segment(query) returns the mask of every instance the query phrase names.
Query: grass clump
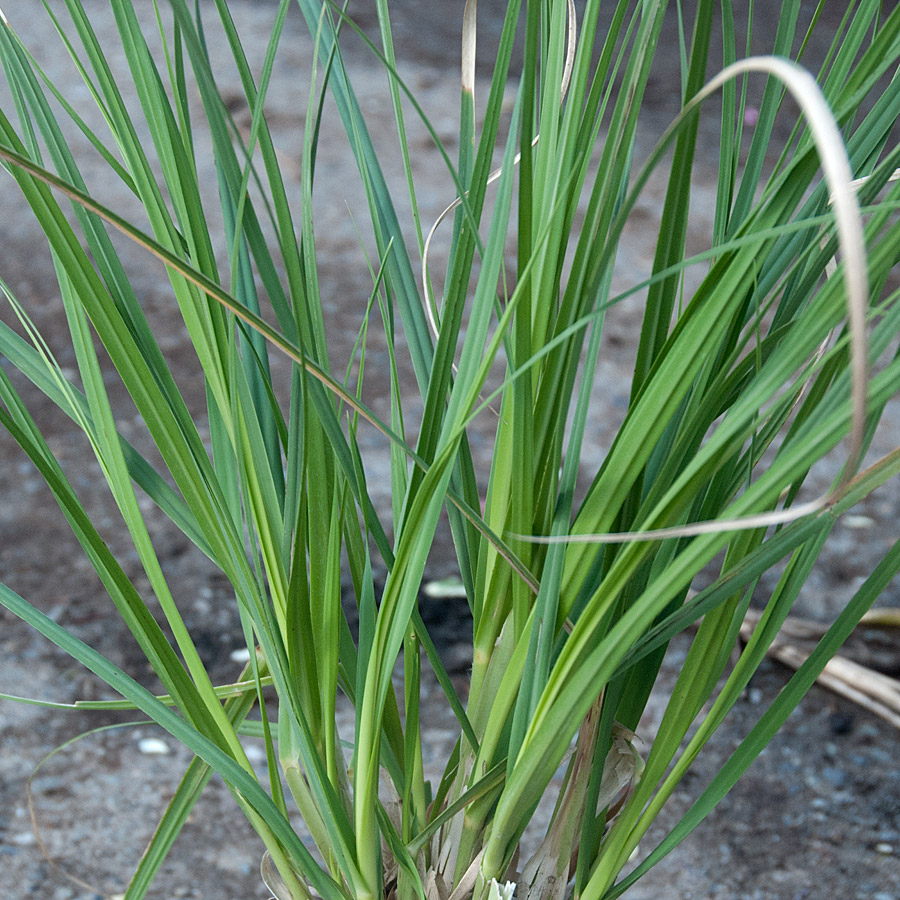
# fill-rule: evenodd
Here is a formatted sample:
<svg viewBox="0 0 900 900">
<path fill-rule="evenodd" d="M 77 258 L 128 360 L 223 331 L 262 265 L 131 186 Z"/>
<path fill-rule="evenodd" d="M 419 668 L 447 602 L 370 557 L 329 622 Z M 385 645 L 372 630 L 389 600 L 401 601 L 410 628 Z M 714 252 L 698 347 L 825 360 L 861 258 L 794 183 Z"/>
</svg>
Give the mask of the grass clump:
<svg viewBox="0 0 900 900">
<path fill-rule="evenodd" d="M 108 129 L 91 129 L 8 26 L 0 29 L 0 53 L 15 107 L 0 113 L 0 154 L 52 250 L 77 378 L 57 364 L 23 303 L 4 291 L 21 327 L 0 325 L 0 354 L 76 423 L 88 438 L 150 587 L 143 593 L 109 549 L 5 370 L 0 370 L 0 420 L 45 479 L 118 612 L 158 676 L 165 696 L 156 696 L 2 584 L 0 602 L 88 667 L 196 754 L 125 896 L 142 898 L 212 771 L 219 773 L 267 847 L 263 876 L 280 900 L 459 899 L 598 900 L 619 896 L 705 816 L 756 757 L 900 565 L 900 543 L 893 543 L 809 658 L 671 833 L 625 878 L 621 873 L 662 807 L 737 700 L 784 621 L 838 516 L 897 473 L 897 452 L 858 470 L 881 413 L 900 387 L 896 343 L 900 312 L 887 277 L 900 256 L 891 130 L 900 113 L 900 85 L 890 78 L 900 55 L 900 9 L 883 16 L 876 1 L 853 4 L 816 78 L 785 58 L 797 43 L 798 2 L 784 0 L 773 56 L 740 61 L 731 4 L 700 0 L 681 31 L 682 110 L 646 161 L 636 162 L 636 129 L 660 37 L 666 2 L 616 3 L 609 30 L 598 28 L 600 0 L 509 2 L 479 128 L 475 126 L 475 0 L 465 5 L 458 160 L 444 156 L 457 193 L 445 231 L 423 235 L 404 116 L 424 114 L 395 63 L 387 0 L 376 0 L 381 46 L 371 46 L 391 89 L 400 161 L 376 152 L 340 44 L 355 22 L 334 5 L 297 0 L 315 43 L 305 128 L 297 146 L 301 196 L 293 203 L 264 110 L 291 3 L 271 4 L 271 37 L 260 73 L 252 72 L 227 2 L 168 1 L 149 35 L 129 2 L 111 4 L 138 104 L 120 90 L 81 0 L 67 0 L 55 23 Z M 319 141 L 323 116 L 339 116 L 366 192 L 372 285 L 350 375 L 334 366 L 316 237 L 316 168 L 330 148 Z M 614 295 L 612 277 L 624 226 L 647 179 L 664 166 L 668 183 L 653 266 L 647 293 L 625 420 L 585 491 L 581 463 L 608 313 L 625 295 Z M 227 578 L 251 657 L 229 692 L 212 683 L 166 576 L 140 499 L 145 494 Z M 439 519 L 447 513 L 473 626 L 468 694 L 456 692 L 419 612 L 420 590 Z M 206 442 L 139 302 L 113 232 L 124 234 L 161 263 L 205 383 Z M 711 93 L 723 98 L 712 250 L 689 259 L 686 238 L 699 118 Z M 436 784 L 423 775 L 421 672 L 431 665 L 459 724 L 459 738 Z M 642 753 L 633 738 L 671 638 L 699 622 L 657 735 Z M 143 209 L 140 221 L 124 218 L 87 189 L 68 138 L 73 124 Z M 378 416 L 363 399 L 367 336 L 382 329 L 390 358 L 388 415 Z M 211 34 L 228 45 L 250 115 L 249 128 L 237 129 L 209 59 Z M 372 426 L 390 440 L 390 510 L 375 505 L 361 433 Z M 108 391 L 112 372 L 133 401 L 155 452 L 145 457 L 124 436 Z M 728 666 L 756 582 L 781 562 L 784 569 L 737 664 Z M 562 765 L 565 776 L 545 838 L 528 860 L 520 857 L 520 839 Z M 417 240 L 408 243 L 384 171 L 390 162 L 406 174 Z M 209 223 L 197 136 L 205 134 L 215 162 L 221 233 Z M 841 446 L 847 455 L 829 490 L 813 501 L 804 485 L 814 465 Z M 747 78 L 767 77 L 749 149 L 742 146 Z M 479 471 L 468 438 L 492 407 L 490 471 Z M 789 92 L 799 110 L 796 128 L 776 159 L 774 122 Z M 241 734 L 265 738 L 268 767 L 261 779 L 245 757 Z M 442 288 L 427 263 L 430 247 L 446 238 L 451 248 Z M 339 694 L 356 710 L 353 734 L 339 734 L 334 720 Z M 354 639 L 342 601 L 342 572 L 348 574 L 360 627 Z M 290 809 L 299 810 L 316 851 L 289 824 Z M 728 66 L 708 82 L 708 58 L 715 49 Z M 400 384 L 405 364 L 415 373 L 415 404 Z M 511 77 L 516 33 L 522 34 L 521 74 Z M 697 594 L 691 584 L 714 564 L 718 574 Z M 276 356 L 290 361 L 284 385 L 273 374 Z M 517 91 L 508 122 L 504 106 L 511 80 Z M 688 267 L 702 270 L 694 290 L 686 290 Z M 420 415 L 416 436 L 404 424 Z"/>
</svg>

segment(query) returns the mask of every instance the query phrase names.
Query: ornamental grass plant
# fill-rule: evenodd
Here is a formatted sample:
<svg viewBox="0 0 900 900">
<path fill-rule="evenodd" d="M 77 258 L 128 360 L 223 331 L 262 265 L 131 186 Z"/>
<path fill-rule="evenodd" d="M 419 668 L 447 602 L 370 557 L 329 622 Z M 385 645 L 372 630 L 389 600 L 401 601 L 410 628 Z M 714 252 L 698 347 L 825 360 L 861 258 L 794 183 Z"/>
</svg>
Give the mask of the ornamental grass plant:
<svg viewBox="0 0 900 900">
<path fill-rule="evenodd" d="M 862 616 L 900 569 L 900 542 L 894 540 L 810 656 L 661 844 L 644 847 L 649 827 L 747 686 L 810 573 L 838 517 L 898 473 L 900 453 L 865 459 L 885 404 L 900 391 L 900 306 L 888 275 L 900 257 L 894 124 L 900 115 L 900 8 L 886 14 L 874 0 L 850 3 L 822 70 L 810 74 L 789 57 L 806 43 L 798 30 L 799 0 L 783 0 L 772 56 L 745 59 L 730 0 L 671 6 L 682 27 L 679 47 L 659 44 L 665 0 L 612 3 L 612 28 L 598 29 L 599 0 L 509 1 L 486 98 L 475 117 L 476 0 L 468 0 L 463 23 L 458 158 L 450 159 L 394 58 L 388 0 L 376 0 L 381 42 L 368 46 L 391 90 L 399 150 L 377 154 L 340 48 L 347 34 L 365 39 L 348 11 L 319 0 L 296 0 L 316 45 L 304 127 L 287 162 L 270 137 L 265 101 L 292 0 L 270 4 L 271 36 L 261 71 L 252 71 L 226 0 L 159 2 L 156 33 L 142 28 L 131 2 L 111 0 L 137 103 L 124 100 L 82 0 L 44 4 L 88 91 L 49 81 L 16 33 L 15 7 L 0 31 L 0 55 L 13 101 L 0 115 L 0 157 L 50 245 L 77 373 L 58 363 L 24 303 L 3 285 L 9 316 L 0 325 L 0 421 L 43 477 L 107 592 L 108 615 L 124 620 L 163 688 L 157 696 L 3 584 L 0 602 L 104 680 L 120 699 L 81 707 L 136 709 L 196 754 L 129 886 L 127 900 L 143 897 L 212 773 L 219 773 L 266 847 L 262 875 L 277 900 L 510 900 L 598 900 L 620 896 L 702 820 L 755 759 Z M 322 115 L 339 116 L 365 190 L 371 287 L 352 359 L 337 360 L 330 344 L 314 204 Z M 230 685 L 212 684 L 155 547 L 147 499 L 223 574 L 239 614 L 250 660 Z M 139 584 L 109 548 L 8 374 L 25 377 L 85 433 L 142 566 Z M 581 451 L 605 348 L 605 320 L 625 297 L 645 290 L 646 299 L 625 417 L 600 466 L 585 474 Z M 420 591 L 440 516 L 447 514 L 474 633 L 467 691 L 449 677 L 420 614 Z M 172 316 L 180 316 L 204 378 L 206 437 L 172 372 L 121 257 L 124 236 L 168 276 Z M 615 294 L 612 275 L 624 226 L 651 173 L 663 170 L 668 183 L 650 279 Z M 712 94 L 719 98 L 720 136 L 713 233 L 708 251 L 690 257 L 685 249 L 698 123 Z M 645 160 L 634 151 L 637 125 L 655 53 L 680 53 L 682 110 Z M 421 222 L 407 117 L 423 117 L 452 176 L 456 199 L 431 233 Z M 433 669 L 460 732 L 439 781 L 424 778 L 421 685 L 425 667 Z M 643 746 L 634 737 L 671 638 L 691 628 L 690 647 L 656 735 Z M 138 198 L 143 216 L 126 219 L 83 179 L 70 144 L 73 135 L 92 144 L 107 175 Z M 367 337 L 379 330 L 389 349 L 389 415 L 379 417 L 365 400 Z M 208 50 L 211 34 L 228 44 L 251 122 L 240 129 L 220 91 Z M 390 510 L 375 504 L 362 435 L 374 429 L 390 441 Z M 119 426 L 111 383 L 127 391 L 155 452 L 143 455 Z M 733 660 L 739 630 L 760 577 L 780 570 L 751 638 Z M 196 138 L 202 131 L 212 148 L 220 209 L 208 215 Z M 839 452 L 841 469 L 822 497 L 806 483 L 823 457 Z M 540 846 L 520 854 L 520 841 L 536 810 L 554 809 Z M 491 467 L 480 472 L 468 442 L 473 428 L 490 431 Z M 240 736 L 263 737 L 268 762 L 262 778 L 249 762 Z M 752 134 L 744 134 L 748 83 L 764 85 Z M 338 733 L 334 717 L 339 693 L 356 711 L 352 733 Z M 783 107 L 797 124 L 781 147 L 773 124 Z M 90 97 L 107 127 L 94 131 L 78 109 Z M 391 196 L 386 170 L 405 174 L 407 194 Z M 429 263 L 432 246 L 450 245 L 446 272 Z M 287 188 L 286 163 L 301 174 L 298 202 Z M 404 366 L 413 369 L 418 403 L 400 383 Z M 342 575 L 359 625 L 351 632 Z M 710 55 L 725 60 L 721 74 L 708 72 Z"/>
</svg>

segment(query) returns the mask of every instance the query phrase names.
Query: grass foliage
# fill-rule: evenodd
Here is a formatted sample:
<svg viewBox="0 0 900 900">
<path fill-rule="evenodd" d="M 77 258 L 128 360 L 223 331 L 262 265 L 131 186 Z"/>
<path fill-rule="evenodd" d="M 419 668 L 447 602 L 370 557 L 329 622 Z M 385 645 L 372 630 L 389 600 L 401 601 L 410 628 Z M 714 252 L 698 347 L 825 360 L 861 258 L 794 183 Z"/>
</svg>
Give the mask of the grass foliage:
<svg viewBox="0 0 900 900">
<path fill-rule="evenodd" d="M 646 162 L 635 158 L 635 135 L 653 61 L 667 4 L 661 0 L 612 3 L 612 28 L 597 28 L 600 0 L 574 6 L 562 0 L 510 0 L 482 115 L 474 113 L 475 1 L 467 3 L 457 161 L 445 158 L 459 197 L 445 226 L 424 240 L 403 116 L 423 114 L 394 60 L 387 0 L 376 0 L 382 44 L 370 48 L 390 86 L 400 149 L 389 159 L 376 152 L 339 47 L 354 21 L 321 0 L 297 0 L 316 43 L 305 129 L 295 145 L 302 187 L 294 205 L 266 120 L 266 95 L 291 1 L 268 4 L 272 35 L 261 71 L 252 73 L 226 1 L 161 3 L 158 34 L 143 31 L 131 2 L 111 3 L 133 82 L 124 97 L 80 0 L 45 4 L 108 127 L 94 132 L 41 71 L 10 25 L 0 28 L 0 54 L 15 106 L 0 113 L 0 156 L 50 244 L 78 376 L 58 365 L 22 304 L 4 290 L 19 325 L 0 324 L 0 420 L 45 479 L 110 598 L 164 687 L 157 697 L 2 584 L 0 602 L 72 655 L 196 754 L 131 884 L 127 900 L 142 897 L 213 770 L 220 774 L 268 849 L 262 870 L 278 900 L 499 899 L 514 889 L 518 900 L 615 898 L 686 835 L 742 775 L 900 565 L 896 542 L 858 590 L 821 643 L 669 835 L 624 878 L 620 874 L 660 810 L 747 685 L 807 578 L 837 516 L 897 473 L 896 453 L 857 473 L 881 411 L 900 388 L 900 305 L 886 281 L 900 254 L 892 129 L 900 113 L 900 8 L 884 15 L 877 0 L 852 2 L 816 79 L 777 59 L 735 65 L 705 91 L 711 52 L 730 64 L 743 57 L 730 4 L 701 0 L 682 22 L 682 112 Z M 369 209 L 372 290 L 351 378 L 332 367 L 313 205 L 323 96 L 329 92 L 356 160 Z M 668 187 L 648 291 L 625 420 L 584 493 L 581 454 L 613 294 L 612 272 L 625 222 L 649 174 L 663 167 Z M 148 497 L 216 567 L 231 585 L 251 657 L 236 689 L 212 684 L 163 569 L 139 498 Z M 150 585 L 143 595 L 108 548 L 7 373 L 9 365 L 30 380 L 86 434 Z M 447 513 L 474 628 L 469 693 L 458 696 L 418 612 L 425 564 L 442 514 Z M 117 231 L 159 260 L 205 381 L 206 443 L 128 279 Z M 712 252 L 689 260 L 685 248 L 699 116 L 710 89 L 721 97 L 721 135 Z M 420 690 L 423 667 L 432 666 L 459 723 L 459 739 L 437 784 L 423 776 Z M 655 739 L 638 753 L 633 738 L 670 638 L 695 624 L 689 651 Z M 93 144 L 108 172 L 141 202 L 142 221 L 129 222 L 88 192 L 68 141 L 73 131 Z M 380 419 L 363 401 L 366 336 L 382 328 L 390 350 L 390 417 Z M 228 44 L 252 117 L 248 133 L 235 128 L 206 52 L 211 33 Z M 376 507 L 369 492 L 361 433 L 374 426 L 391 440 L 391 510 Z M 123 436 L 109 393 L 112 372 L 135 405 L 156 453 L 147 459 Z M 562 765 L 565 775 L 546 837 L 530 859 L 520 858 L 519 840 Z M 729 667 L 739 627 L 759 577 L 785 563 L 751 640 Z M 203 131 L 212 145 L 224 233 L 211 233 L 194 140 Z M 846 463 L 826 496 L 808 502 L 807 473 L 850 436 Z M 786 58 L 800 44 L 799 0 L 784 0 L 773 55 Z M 493 410 L 491 471 L 477 471 L 467 436 Z M 269 772 L 259 779 L 239 740 L 242 733 L 265 737 Z M 743 134 L 748 79 L 767 80 L 752 137 Z M 773 131 L 780 108 L 799 110 L 795 132 L 781 149 Z M 360 626 L 355 640 L 342 607 L 342 571 L 349 574 Z M 337 734 L 334 711 L 340 694 L 356 709 L 353 734 Z M 445 278 L 430 270 L 423 248 L 451 244 Z M 408 354 L 419 392 L 416 404 L 400 388 L 400 354 Z M 410 197 L 391 197 L 384 167 L 405 171 Z M 290 358 L 290 379 L 282 385 L 271 373 L 275 354 Z M 512 63 L 521 66 L 511 118 L 505 105 Z M 410 200 L 419 241 L 407 244 L 401 226 Z M 313 841 L 305 843 L 288 822 L 297 808 Z M 698 594 L 690 586 L 715 561 L 717 576 Z M 518 30 L 525 54 L 512 57 Z"/>
</svg>

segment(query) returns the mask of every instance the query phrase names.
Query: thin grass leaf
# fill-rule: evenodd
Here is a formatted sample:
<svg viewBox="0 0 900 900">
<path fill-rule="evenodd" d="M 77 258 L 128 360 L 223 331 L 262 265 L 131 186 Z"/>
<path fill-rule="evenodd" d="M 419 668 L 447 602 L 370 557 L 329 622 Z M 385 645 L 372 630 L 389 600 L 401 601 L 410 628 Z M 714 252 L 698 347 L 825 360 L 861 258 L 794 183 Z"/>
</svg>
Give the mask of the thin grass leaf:
<svg viewBox="0 0 900 900">
<path fill-rule="evenodd" d="M 790 680 L 748 735 L 707 787 L 682 820 L 635 870 L 605 893 L 594 895 L 609 900 L 620 895 L 654 864 L 689 834 L 717 802 L 722 798 L 770 741 L 778 729 L 813 685 L 830 657 L 834 655 L 884 588 L 900 570 L 900 544 L 895 543 L 844 609 L 810 656 Z"/>
</svg>

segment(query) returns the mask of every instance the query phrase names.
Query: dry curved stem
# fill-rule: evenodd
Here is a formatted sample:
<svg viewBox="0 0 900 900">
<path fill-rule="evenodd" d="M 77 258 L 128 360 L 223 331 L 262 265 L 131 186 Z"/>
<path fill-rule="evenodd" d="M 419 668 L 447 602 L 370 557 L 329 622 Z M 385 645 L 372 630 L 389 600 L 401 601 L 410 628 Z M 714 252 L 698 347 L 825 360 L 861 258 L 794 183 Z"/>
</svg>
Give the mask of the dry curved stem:
<svg viewBox="0 0 900 900">
<path fill-rule="evenodd" d="M 857 191 L 862 186 L 869 181 L 871 176 L 863 176 L 850 182 L 849 186 L 853 191 Z M 900 168 L 896 168 L 886 181 L 889 183 L 900 181 Z M 833 195 L 829 199 L 830 203 L 833 199 Z"/>
<path fill-rule="evenodd" d="M 26 800 L 33 833 L 40 853 L 51 869 L 64 879 L 97 896 L 110 896 L 100 888 L 74 875 L 53 859 L 43 839 L 38 820 L 34 802 L 33 781 L 43 766 L 59 753 L 83 738 L 104 732 L 146 723 L 127 722 L 103 726 L 77 735 L 55 748 L 42 758 L 26 780 Z"/>
<path fill-rule="evenodd" d="M 827 662 L 817 679 L 819 684 L 874 713 L 900 730 L 900 681 L 842 655 L 836 655 Z M 767 655 L 794 669 L 798 669 L 811 654 L 797 643 L 807 635 L 814 640 L 820 636 L 818 624 L 788 616 L 781 631 L 767 651 Z M 741 629 L 741 636 L 748 640 L 760 617 L 760 612 L 750 609 L 746 614 Z"/>
<path fill-rule="evenodd" d="M 854 180 L 842 138 L 821 90 L 810 73 L 796 64 L 779 57 L 761 55 L 733 63 L 715 77 L 690 101 L 662 139 L 662 144 L 681 120 L 728 81 L 744 73 L 761 72 L 778 78 L 793 96 L 808 122 L 830 192 L 830 202 L 834 209 L 839 247 L 844 264 L 843 276 L 846 284 L 850 340 L 852 420 L 847 457 L 840 478 L 832 488 L 816 499 L 785 509 L 727 519 L 712 520 L 671 527 L 625 532 L 551 536 L 513 535 L 518 539 L 540 544 L 563 543 L 618 543 L 686 537 L 727 531 L 748 530 L 788 523 L 831 506 L 856 473 L 861 462 L 865 425 L 868 379 L 866 317 L 868 305 L 868 281 L 862 216 L 855 192 L 864 179 Z"/>
<path fill-rule="evenodd" d="M 433 224 L 424 242 L 422 257 L 423 306 L 432 335 L 438 341 L 440 333 L 439 311 L 430 288 L 428 268 L 428 258 L 432 241 L 438 228 L 448 216 L 462 204 L 462 198 L 458 197 L 442 211 Z M 477 0 L 467 0 L 464 16 L 462 62 L 462 88 L 474 96 L 476 30 L 475 19 Z M 564 101 L 570 85 L 577 46 L 577 14 L 573 0 L 567 0 L 567 35 L 566 54 L 560 90 L 560 104 Z M 501 177 L 504 168 L 498 167 L 488 177 L 485 185 L 491 185 Z M 521 152 L 513 158 L 513 166 L 518 165 L 521 159 Z M 541 134 L 536 134 L 532 141 L 532 148 L 538 144 Z M 463 196 L 469 196 L 467 190 Z"/>
<path fill-rule="evenodd" d="M 860 624 L 872 627 L 881 628 L 895 628 L 900 629 L 900 609 L 883 607 L 876 607 L 867 611 L 860 620 Z"/>
</svg>

